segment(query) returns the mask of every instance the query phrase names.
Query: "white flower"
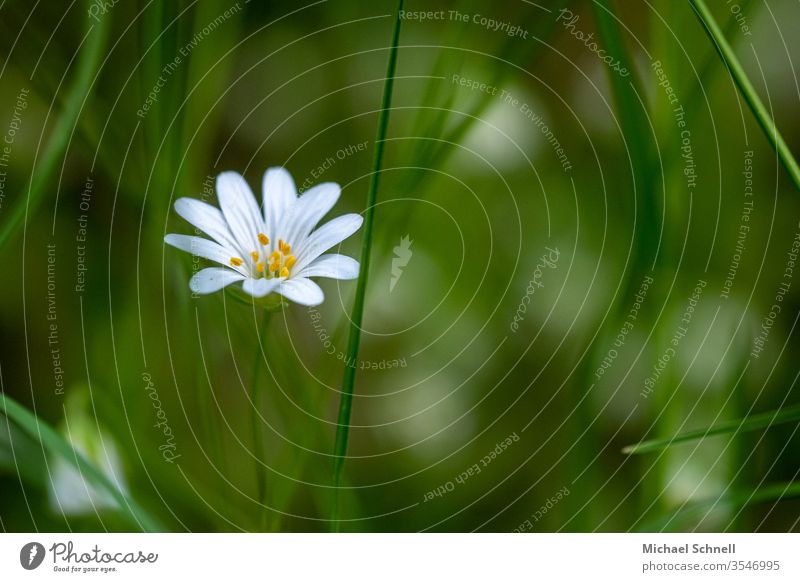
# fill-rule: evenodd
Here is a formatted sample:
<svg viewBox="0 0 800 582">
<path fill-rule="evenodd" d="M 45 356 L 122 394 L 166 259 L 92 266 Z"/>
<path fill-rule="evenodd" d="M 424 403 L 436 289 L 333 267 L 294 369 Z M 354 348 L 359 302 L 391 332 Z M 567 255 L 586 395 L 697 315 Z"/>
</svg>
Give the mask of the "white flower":
<svg viewBox="0 0 800 582">
<path fill-rule="evenodd" d="M 292 176 L 283 168 L 277 167 L 266 170 L 263 180 L 263 214 L 250 188 L 242 176 L 234 172 L 223 172 L 217 177 L 216 188 L 220 209 L 195 199 L 181 198 L 175 202 L 175 210 L 182 217 L 215 240 L 177 234 L 166 234 L 165 243 L 225 266 L 201 269 L 190 279 L 189 287 L 197 294 L 209 294 L 241 280 L 243 291 L 255 298 L 264 298 L 274 293 L 296 303 L 311 306 L 320 304 L 324 298 L 323 290 L 308 277 L 325 277 L 344 280 L 357 278 L 360 264 L 352 258 L 338 254 L 321 254 L 356 232 L 364 220 L 357 213 L 339 216 L 314 230 L 319 221 L 333 208 L 342 191 L 337 183 L 321 183 L 298 196 Z"/>
</svg>

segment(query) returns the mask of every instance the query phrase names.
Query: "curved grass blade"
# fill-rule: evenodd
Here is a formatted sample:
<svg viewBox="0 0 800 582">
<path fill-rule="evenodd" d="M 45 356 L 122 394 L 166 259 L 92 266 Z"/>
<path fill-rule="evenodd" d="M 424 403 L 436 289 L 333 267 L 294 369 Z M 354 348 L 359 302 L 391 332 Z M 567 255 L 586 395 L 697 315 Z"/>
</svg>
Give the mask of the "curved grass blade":
<svg viewBox="0 0 800 582">
<path fill-rule="evenodd" d="M 411 152 L 409 167 L 440 168 L 447 164 L 449 158 L 460 150 L 453 144 L 460 144 L 495 101 L 497 97 L 483 92 L 472 105 L 464 108 L 461 115 L 455 115 L 451 108 L 456 94 L 450 90 L 445 97 L 440 99 L 431 81 L 431 88 L 424 93 L 421 102 L 426 106 L 420 109 L 421 114 L 410 135 L 419 135 L 429 138 Z M 556 29 L 556 20 L 552 18 L 536 18 L 531 20 L 530 28 L 535 41 L 520 43 L 517 37 L 508 38 L 497 54 L 497 66 L 492 68 L 492 76 L 487 84 L 500 87 L 513 67 L 500 65 L 503 63 L 525 63 L 533 60 L 549 45 L 547 41 L 553 37 Z M 417 192 L 424 182 L 437 174 L 432 172 L 416 171 L 403 176 L 398 187 L 398 192 Z M 415 210 L 409 210 L 398 220 L 393 229 L 385 231 L 376 244 L 385 248 L 396 231 L 406 231 Z M 431 77 L 446 76 L 444 72 L 461 69 L 447 62 L 443 55 L 432 70 Z M 438 111 L 434 117 L 422 113 L 434 106 Z M 572 6 L 576 0 L 566 0 L 564 7 Z M 460 46 L 453 41 L 452 46 Z"/>
<path fill-rule="evenodd" d="M 334 496 L 332 515 L 333 527 L 336 532 L 339 528 L 339 487 L 343 465 L 345 459 L 349 434 L 352 399 L 358 355 L 371 251 L 374 214 L 391 103 L 401 24 L 401 15 L 405 0 L 399 0 L 395 17 L 392 41 L 389 56 L 376 137 L 372 171 L 367 197 L 362 245 L 360 259 L 360 271 L 358 277 L 347 350 L 347 357 L 340 400 L 337 429 L 334 450 L 334 466 L 333 470 Z"/>
<path fill-rule="evenodd" d="M 630 173 L 635 209 L 630 260 L 625 269 L 613 309 L 614 313 L 611 322 L 620 321 L 627 306 L 631 305 L 644 277 L 652 271 L 659 246 L 659 208 L 655 196 L 655 187 L 658 173 L 653 170 L 656 158 L 650 116 L 632 53 L 624 41 L 622 29 L 614 3 L 610 0 L 595 0 L 591 5 L 599 42 L 608 54 L 613 54 L 619 62 L 619 70 L 604 66 L 611 92 L 612 110 L 622 147 L 623 165 L 620 169 L 626 174 Z M 613 323 L 601 330 L 600 341 L 593 341 L 588 352 L 583 359 L 574 389 L 579 403 L 572 423 L 572 429 L 589 443 L 598 436 L 593 428 L 595 413 L 588 398 L 581 398 L 594 381 L 594 371 L 613 333 Z M 594 467 L 590 447 L 578 446 L 579 463 L 588 468 L 585 483 L 576 483 L 575 500 L 593 494 L 592 489 L 602 486 L 603 478 Z M 603 519 L 597 507 L 590 505 L 583 517 L 586 527 Z M 648 318 L 647 312 L 642 312 L 642 318 Z"/>
<path fill-rule="evenodd" d="M 0 248 L 4 246 L 22 224 L 27 214 L 34 212 L 43 199 L 50 179 L 55 171 L 59 160 L 63 158 L 70 141 L 81 111 L 88 97 L 96 76 L 101 57 L 108 37 L 111 17 L 107 14 L 96 24 L 91 18 L 86 19 L 89 24 L 87 31 L 88 39 L 79 58 L 74 82 L 68 94 L 63 111 L 44 151 L 41 164 L 31 175 L 27 203 L 19 202 L 15 205 L 8 218 L 0 231 Z"/>
<path fill-rule="evenodd" d="M 689 0 L 695 12 L 724 63 L 730 72 L 739 90 L 756 118 L 764 133 L 782 162 L 796 188 L 800 191 L 800 168 L 791 151 L 778 130 L 770 114 L 764 105 L 715 19 L 709 10 L 704 0 Z"/>
<path fill-rule="evenodd" d="M 641 212 L 641 221 L 638 233 L 633 269 L 627 280 L 625 293 L 619 305 L 628 305 L 630 297 L 635 293 L 642 275 L 650 270 L 650 262 L 654 260 L 658 242 L 658 209 L 653 197 L 653 178 L 657 174 L 652 171 L 654 152 L 652 140 L 648 133 L 650 123 L 641 86 L 633 60 L 623 41 L 618 22 L 610 0 L 597 0 L 592 5 L 600 39 L 610 54 L 617 55 L 620 65 L 630 73 L 627 77 L 607 67 L 607 74 L 611 87 L 615 108 L 626 149 L 632 165 L 636 199 Z"/>
<path fill-rule="evenodd" d="M 449 109 L 454 93 L 450 90 L 444 99 L 435 101 L 428 99 L 428 93 L 421 102 L 427 106 L 436 102 L 441 110 L 438 114 L 442 119 L 426 123 L 425 133 L 421 129 L 421 124 L 417 124 L 419 131 L 412 135 L 424 135 L 441 140 L 433 143 L 433 152 L 428 152 L 416 147 L 412 166 L 441 167 L 450 155 L 458 149 L 451 144 L 461 143 L 478 119 L 481 119 L 497 97 L 488 93 L 481 93 L 477 101 L 464 111 L 464 115 L 456 116 L 452 128 L 445 134 L 437 129 L 442 128 L 452 121 L 452 113 Z M 553 36 L 556 26 L 556 20 L 551 18 L 534 19 L 531 25 L 534 37 L 541 37 L 539 42 L 522 43 L 516 38 L 509 38 L 497 54 L 497 66 L 492 68 L 492 78 L 486 83 L 499 87 L 513 67 L 500 65 L 503 63 L 522 63 L 532 60 L 547 46 L 546 40 Z M 400 191 L 413 191 L 428 173 L 414 173 Z M 446 72 L 454 67 L 442 58 L 430 75 L 441 76 Z M 569 0 L 564 6 L 571 6 L 574 0 Z"/>
<path fill-rule="evenodd" d="M 714 426 L 703 429 L 694 430 L 665 439 L 656 439 L 645 441 L 625 447 L 622 452 L 626 454 L 640 454 L 661 451 L 675 445 L 698 440 L 708 437 L 726 434 L 736 434 L 766 429 L 776 425 L 794 422 L 800 422 L 800 405 L 794 405 L 781 409 L 758 414 L 745 418 L 726 421 Z"/>
<path fill-rule="evenodd" d="M 45 460 L 37 443 L 13 423 L 4 415 L 0 415 L 0 475 L 4 473 L 18 477 L 20 480 L 42 489 L 47 489 L 47 473 Z"/>
<path fill-rule="evenodd" d="M 61 457 L 74 466 L 86 481 L 99 489 L 107 491 L 115 500 L 123 512 L 127 514 L 133 524 L 147 532 L 165 531 L 164 527 L 135 501 L 120 490 L 109 478 L 77 451 L 60 435 L 51 427 L 22 405 L 4 393 L 0 393 L 0 411 L 4 414 L 29 436 L 39 443 L 45 449 Z"/>
<path fill-rule="evenodd" d="M 719 497 L 696 502 L 678 509 L 659 519 L 648 523 L 637 529 L 637 531 L 650 532 L 658 532 L 665 531 L 669 528 L 678 531 L 683 531 L 687 529 L 684 524 L 692 518 L 696 519 L 703 516 L 714 508 L 727 509 L 734 509 L 746 507 L 760 503 L 778 500 L 800 496 L 800 483 L 794 482 L 786 482 L 767 485 L 754 490 L 744 491 L 736 491 Z"/>
</svg>

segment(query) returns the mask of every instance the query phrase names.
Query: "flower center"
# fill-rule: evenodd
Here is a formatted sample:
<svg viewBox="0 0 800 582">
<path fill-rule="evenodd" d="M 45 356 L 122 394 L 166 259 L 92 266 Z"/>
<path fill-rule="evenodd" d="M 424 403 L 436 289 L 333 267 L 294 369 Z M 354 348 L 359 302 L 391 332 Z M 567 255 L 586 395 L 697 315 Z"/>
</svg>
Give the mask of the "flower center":
<svg viewBox="0 0 800 582">
<path fill-rule="evenodd" d="M 250 253 L 254 270 L 253 277 L 259 278 L 288 277 L 290 273 L 290 270 L 296 261 L 296 257 L 291 253 L 291 246 L 280 238 L 278 242 L 278 248 L 270 253 L 266 247 L 270 244 L 270 240 L 264 233 L 258 233 L 258 248 Z M 238 257 L 231 257 L 230 262 L 232 266 L 241 266 L 244 261 Z"/>
</svg>

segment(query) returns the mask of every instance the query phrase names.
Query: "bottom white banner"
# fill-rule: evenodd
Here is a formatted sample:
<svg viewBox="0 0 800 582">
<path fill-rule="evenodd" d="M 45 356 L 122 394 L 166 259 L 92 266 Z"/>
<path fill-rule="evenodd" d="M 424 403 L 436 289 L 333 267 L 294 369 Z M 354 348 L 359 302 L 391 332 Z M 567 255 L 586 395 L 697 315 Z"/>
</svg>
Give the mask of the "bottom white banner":
<svg viewBox="0 0 800 582">
<path fill-rule="evenodd" d="M 0 534 L 0 580 L 167 580 L 170 576 L 201 575 L 205 580 L 223 576 L 230 580 L 250 579 L 351 581 L 400 580 L 534 580 L 733 580 L 799 580 L 798 537 L 789 534 L 336 534 Z"/>
</svg>

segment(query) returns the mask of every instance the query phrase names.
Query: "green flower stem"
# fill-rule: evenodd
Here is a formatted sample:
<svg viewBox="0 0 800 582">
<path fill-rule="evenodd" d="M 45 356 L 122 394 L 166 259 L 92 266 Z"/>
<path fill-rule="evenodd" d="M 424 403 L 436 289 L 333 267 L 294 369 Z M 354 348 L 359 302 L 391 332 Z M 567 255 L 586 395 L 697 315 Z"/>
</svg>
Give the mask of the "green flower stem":
<svg viewBox="0 0 800 582">
<path fill-rule="evenodd" d="M 367 283 L 367 278 L 371 252 L 374 211 L 379 183 L 386 134 L 389 118 L 401 23 L 400 15 L 404 5 L 404 0 L 399 0 L 395 17 L 393 34 L 384 86 L 375 144 L 372 170 L 366 204 L 363 239 L 360 258 L 360 269 L 357 285 L 347 349 L 347 363 L 345 368 L 339 408 L 338 421 L 334 450 L 333 480 L 335 489 L 332 513 L 333 529 L 339 531 L 339 488 L 344 460 L 346 456 L 349 432 L 353 393 Z"/>
<path fill-rule="evenodd" d="M 260 413 L 261 393 L 259 380 L 261 363 L 266 354 L 263 346 L 272 312 L 264 308 L 258 333 L 257 347 L 251 383 L 251 422 L 255 461 L 255 466 L 257 490 L 257 502 L 263 506 L 266 498 L 266 474 L 264 470 L 265 460 L 263 437 L 261 430 Z M 266 511 L 263 507 L 258 510 L 261 517 L 259 521 L 263 526 Z"/>
<path fill-rule="evenodd" d="M 756 118 L 767 138 L 775 150 L 796 188 L 800 191 L 800 168 L 777 128 L 770 114 L 762 102 L 730 45 L 723 34 L 718 24 L 709 10 L 704 0 L 689 0 L 689 1 L 720 56 L 730 72 L 736 84 Z"/>
</svg>

